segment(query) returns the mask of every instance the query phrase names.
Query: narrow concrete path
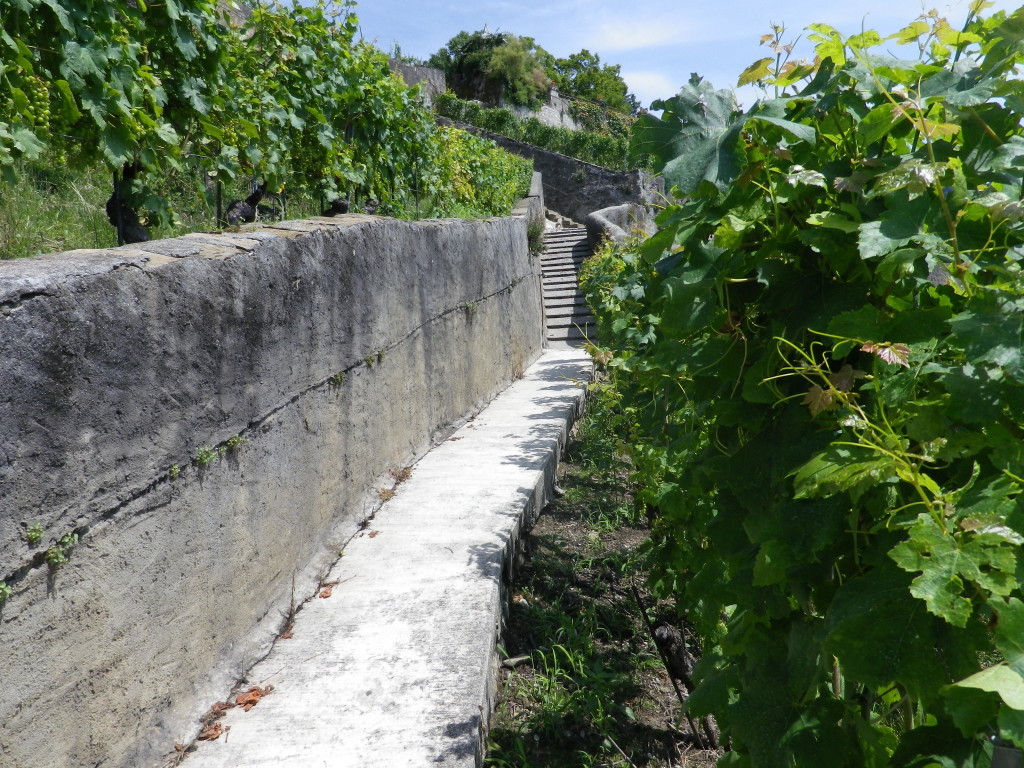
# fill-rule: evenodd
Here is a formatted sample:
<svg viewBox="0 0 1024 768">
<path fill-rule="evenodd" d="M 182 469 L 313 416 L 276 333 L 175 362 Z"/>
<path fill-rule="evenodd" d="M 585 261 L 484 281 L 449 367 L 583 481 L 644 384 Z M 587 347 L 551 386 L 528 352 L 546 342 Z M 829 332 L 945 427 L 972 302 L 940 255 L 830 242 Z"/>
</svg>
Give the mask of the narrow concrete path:
<svg viewBox="0 0 1024 768">
<path fill-rule="evenodd" d="M 496 649 L 504 608 L 503 588 L 520 530 L 531 522 L 550 496 L 557 460 L 591 374 L 590 358 L 576 350 L 547 350 L 526 373 L 472 420 L 425 456 L 347 549 L 324 582 L 331 589 L 306 603 L 296 617 L 290 639 L 279 639 L 270 654 L 251 671 L 246 686 L 273 687 L 249 712 L 233 707 L 220 722 L 225 731 L 216 741 L 205 742 L 182 764 L 189 768 L 424 768 L 428 766 L 475 767 L 482 763 L 487 722 L 492 707 L 497 663 Z"/>
<path fill-rule="evenodd" d="M 544 236 L 545 250 L 541 257 L 547 340 L 555 347 L 577 347 L 595 336 L 594 320 L 578 285 L 579 270 L 583 262 L 592 252 L 585 228 L 560 228 L 546 231 Z"/>
</svg>

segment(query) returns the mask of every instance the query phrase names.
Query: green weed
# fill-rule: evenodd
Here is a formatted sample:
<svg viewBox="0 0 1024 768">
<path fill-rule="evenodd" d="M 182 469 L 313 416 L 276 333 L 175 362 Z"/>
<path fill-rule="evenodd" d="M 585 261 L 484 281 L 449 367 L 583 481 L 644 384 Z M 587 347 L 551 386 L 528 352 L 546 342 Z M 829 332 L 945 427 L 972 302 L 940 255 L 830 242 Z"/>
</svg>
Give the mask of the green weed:
<svg viewBox="0 0 1024 768">
<path fill-rule="evenodd" d="M 219 457 L 218 451 L 212 447 L 203 445 L 198 448 L 193 458 L 194 462 L 200 467 L 205 467 L 211 463 Z"/>
<path fill-rule="evenodd" d="M 27 527 L 25 534 L 26 542 L 31 546 L 35 546 L 41 541 L 44 534 L 44 528 L 40 522 L 35 522 Z"/>
<path fill-rule="evenodd" d="M 78 542 L 78 534 L 71 532 L 67 532 L 56 543 L 46 550 L 44 557 L 46 563 L 54 570 L 67 562 L 71 551 Z"/>
</svg>

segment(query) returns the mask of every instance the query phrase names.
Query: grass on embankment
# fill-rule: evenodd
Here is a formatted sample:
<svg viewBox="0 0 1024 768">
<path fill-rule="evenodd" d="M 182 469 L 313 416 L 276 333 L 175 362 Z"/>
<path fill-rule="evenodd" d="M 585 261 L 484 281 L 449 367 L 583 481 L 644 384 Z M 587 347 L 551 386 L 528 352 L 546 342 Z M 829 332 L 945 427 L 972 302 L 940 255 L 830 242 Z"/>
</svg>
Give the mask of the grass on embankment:
<svg viewBox="0 0 1024 768">
<path fill-rule="evenodd" d="M 57 163 L 19 163 L 14 183 L 0 182 L 0 259 L 11 259 L 83 248 L 106 248 L 117 246 L 116 230 L 106 219 L 105 204 L 111 195 L 113 181 L 108 172 L 100 168 L 80 169 Z M 174 226 L 148 227 L 151 239 L 173 237 L 196 231 L 212 231 L 216 229 L 216 205 L 213 187 L 207 188 L 196 175 L 181 173 L 166 178 L 164 191 L 178 216 Z M 303 197 L 288 198 L 283 214 L 288 218 L 301 218 L 319 214 L 321 207 L 317 201 Z M 250 192 L 244 181 L 222 190 L 222 208 L 226 209 L 231 200 L 245 198 Z M 281 212 L 281 199 L 268 196 L 265 207 Z"/>
</svg>

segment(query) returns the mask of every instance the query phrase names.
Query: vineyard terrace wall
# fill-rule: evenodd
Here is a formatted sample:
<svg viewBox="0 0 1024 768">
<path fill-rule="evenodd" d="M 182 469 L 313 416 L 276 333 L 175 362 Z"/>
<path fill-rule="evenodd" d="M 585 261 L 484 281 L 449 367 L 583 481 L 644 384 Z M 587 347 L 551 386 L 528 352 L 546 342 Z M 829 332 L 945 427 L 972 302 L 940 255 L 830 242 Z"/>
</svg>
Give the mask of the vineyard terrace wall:
<svg viewBox="0 0 1024 768">
<path fill-rule="evenodd" d="M 408 222 L 349 214 L 224 235 L 196 235 L 105 251 L 80 251 L 0 264 L 0 576 L 13 591 L 0 606 L 0 764 L 8 768 L 59 766 L 157 766 L 176 743 L 187 743 L 199 729 L 198 718 L 265 652 L 295 601 L 314 592 L 318 579 L 395 481 L 388 472 L 410 464 L 457 423 L 502 390 L 539 355 L 543 342 L 538 267 L 528 252 L 526 218 Z M 45 559 L 55 551 L 68 560 L 51 568 Z M 58 540 L 71 532 L 80 539 L 68 550 Z M 532 214 L 542 220 L 544 204 L 535 197 Z M 32 546 L 30 528 L 43 534 Z"/>
<path fill-rule="evenodd" d="M 511 139 L 471 125 L 440 117 L 438 124 L 451 125 L 491 140 L 508 151 L 533 161 L 535 170 L 542 175 L 545 203 L 551 210 L 582 223 L 591 212 L 628 203 L 646 205 L 664 203 L 664 179 L 642 170 L 616 171 Z"/>
</svg>

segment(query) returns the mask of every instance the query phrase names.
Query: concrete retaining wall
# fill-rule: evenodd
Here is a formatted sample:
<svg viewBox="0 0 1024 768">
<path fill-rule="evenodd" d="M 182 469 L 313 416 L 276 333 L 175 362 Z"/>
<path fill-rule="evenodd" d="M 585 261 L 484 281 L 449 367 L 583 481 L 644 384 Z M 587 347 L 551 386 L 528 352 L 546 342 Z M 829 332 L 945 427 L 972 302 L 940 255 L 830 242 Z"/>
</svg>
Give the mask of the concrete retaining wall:
<svg viewBox="0 0 1024 768">
<path fill-rule="evenodd" d="M 662 202 L 664 197 L 664 179 L 644 171 L 615 171 L 557 153 L 535 147 L 464 123 L 438 118 L 439 123 L 451 125 L 492 140 L 510 152 L 533 160 L 535 170 L 543 176 L 543 192 L 546 205 L 551 209 L 578 222 L 583 222 L 587 215 L 594 211 L 627 203 L 649 204 Z"/>
<path fill-rule="evenodd" d="M 555 127 L 561 127 L 577 131 L 580 128 L 572 116 L 570 101 L 560 96 L 556 88 L 552 87 L 545 103 L 535 110 L 525 106 L 501 102 L 500 106 L 513 112 L 519 119 L 524 120 L 534 118 L 543 124 Z"/>
<path fill-rule="evenodd" d="M 265 651 L 296 601 L 306 597 L 393 480 L 388 475 L 423 454 L 442 430 L 482 406 L 537 358 L 543 339 L 538 268 L 528 253 L 526 213 L 544 210 L 535 198 L 520 206 L 521 217 L 475 221 L 405 222 L 357 215 L 293 222 L 236 234 L 192 236 L 105 251 L 80 251 L 0 264 L 0 575 L 14 591 L 0 607 L 0 766 L 153 766 L 198 730 L 197 718 Z M 69 531 L 81 537 L 62 566 L 48 567 L 44 553 Z M 35 522 L 45 531 L 34 547 L 25 536 Z"/>
<path fill-rule="evenodd" d="M 417 84 L 422 84 L 421 96 L 423 103 L 429 106 L 433 104 L 437 96 L 446 91 L 446 82 L 444 72 L 435 68 L 409 64 L 398 59 L 390 58 L 389 65 L 391 71 L 397 73 L 408 86 L 413 86 Z"/>
</svg>

